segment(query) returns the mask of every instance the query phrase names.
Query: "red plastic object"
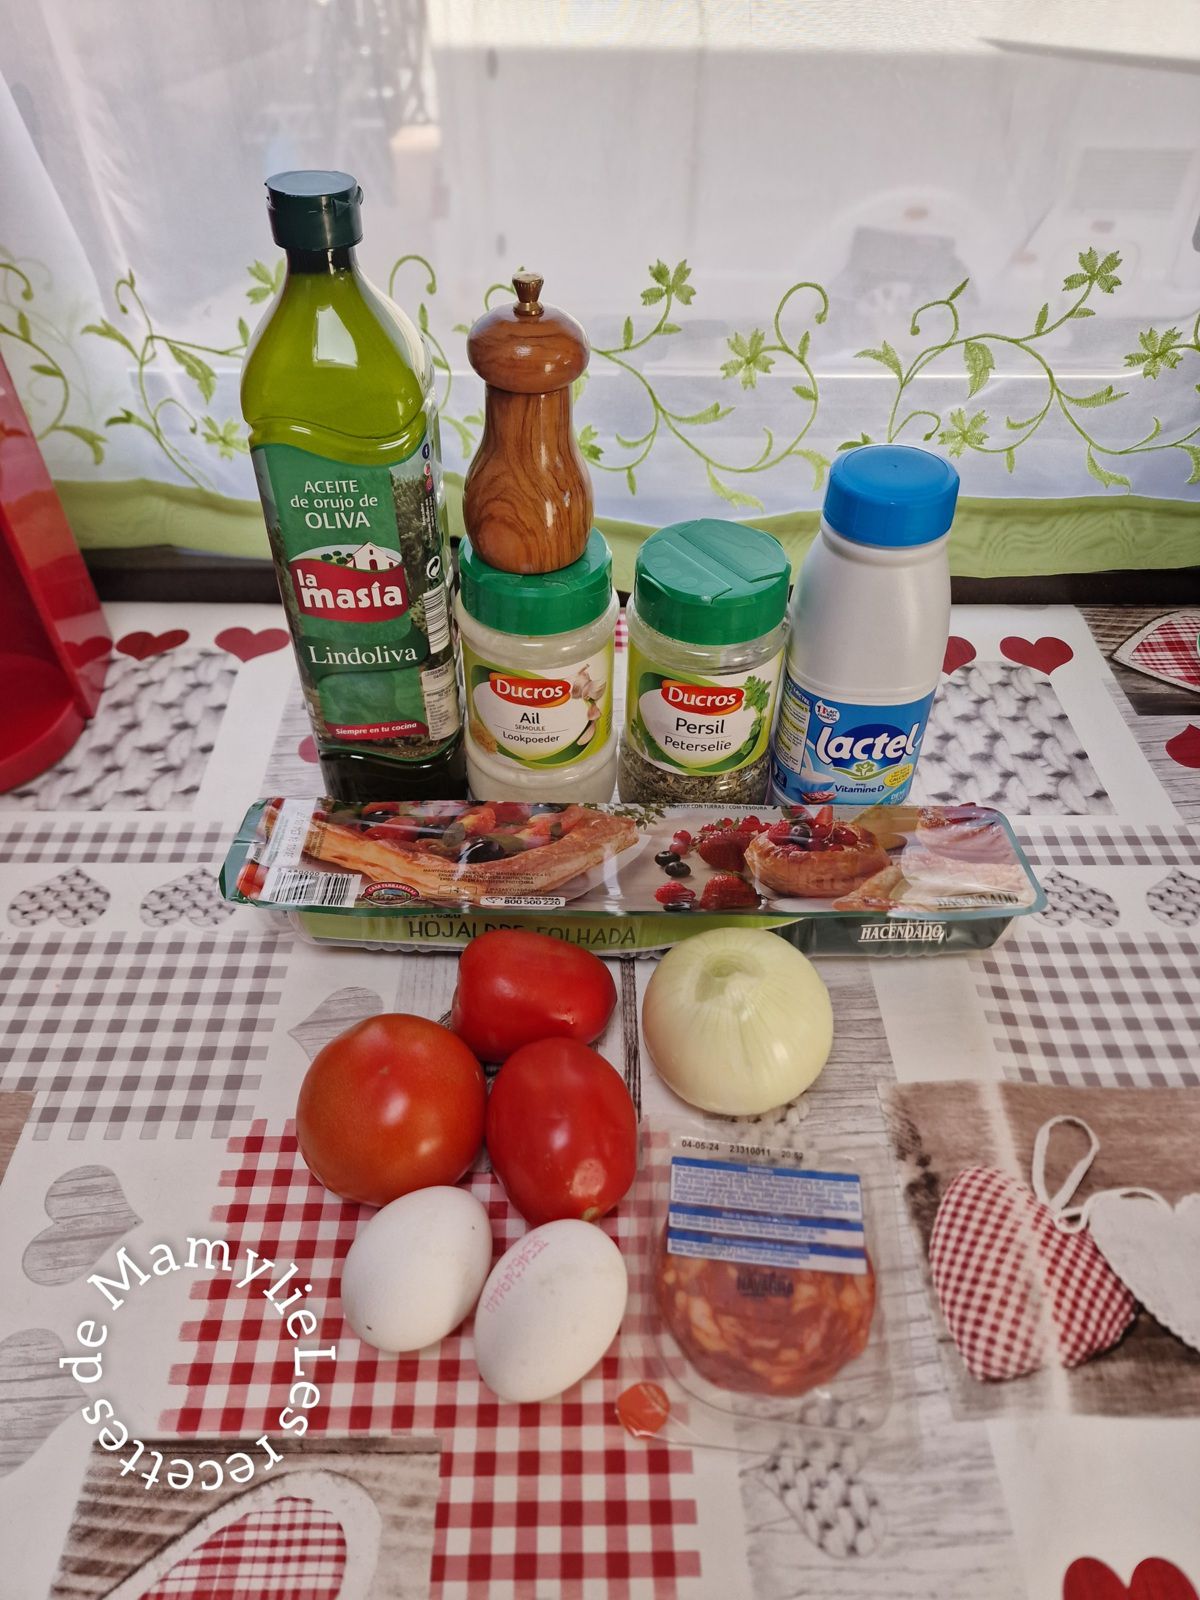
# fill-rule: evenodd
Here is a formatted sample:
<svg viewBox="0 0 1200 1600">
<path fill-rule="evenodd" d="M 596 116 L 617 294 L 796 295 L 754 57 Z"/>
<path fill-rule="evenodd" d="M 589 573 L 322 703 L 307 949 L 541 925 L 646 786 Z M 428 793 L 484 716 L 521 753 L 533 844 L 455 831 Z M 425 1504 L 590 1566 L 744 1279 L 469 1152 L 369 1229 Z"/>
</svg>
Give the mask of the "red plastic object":
<svg viewBox="0 0 1200 1600">
<path fill-rule="evenodd" d="M 0 683 L 0 792 L 19 786 L 55 763 L 69 750 L 97 708 L 113 644 L 100 604 L 7 369 L 0 357 Z"/>
</svg>

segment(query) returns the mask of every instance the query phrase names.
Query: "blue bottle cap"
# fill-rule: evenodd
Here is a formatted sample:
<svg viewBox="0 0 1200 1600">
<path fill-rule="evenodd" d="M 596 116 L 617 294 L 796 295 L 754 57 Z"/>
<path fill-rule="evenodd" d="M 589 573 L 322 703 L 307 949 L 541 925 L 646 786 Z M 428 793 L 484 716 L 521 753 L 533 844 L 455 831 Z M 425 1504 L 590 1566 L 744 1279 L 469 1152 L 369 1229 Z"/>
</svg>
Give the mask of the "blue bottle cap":
<svg viewBox="0 0 1200 1600">
<path fill-rule="evenodd" d="M 959 488 L 959 475 L 948 461 L 923 449 L 907 446 L 871 444 L 838 455 L 831 470 L 824 505 L 824 518 L 832 529 L 846 539 L 868 546 L 891 548 L 919 546 L 941 538 L 951 527 Z"/>
</svg>

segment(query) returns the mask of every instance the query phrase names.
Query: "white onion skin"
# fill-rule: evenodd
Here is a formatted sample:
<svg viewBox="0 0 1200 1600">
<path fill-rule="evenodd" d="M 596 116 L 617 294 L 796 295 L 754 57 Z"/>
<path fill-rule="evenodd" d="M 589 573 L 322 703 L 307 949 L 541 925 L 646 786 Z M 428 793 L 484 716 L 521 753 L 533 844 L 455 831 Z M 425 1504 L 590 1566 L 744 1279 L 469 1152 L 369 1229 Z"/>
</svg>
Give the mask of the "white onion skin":
<svg viewBox="0 0 1200 1600">
<path fill-rule="evenodd" d="M 833 1012 L 827 988 L 811 962 L 785 940 L 767 930 L 722 928 L 695 935 L 671 949 L 660 961 L 645 991 L 642 1016 L 644 1039 L 660 1078 L 682 1099 L 703 1110 L 729 1116 L 759 1115 L 785 1105 L 811 1086 L 828 1060 L 833 1038 Z"/>
</svg>

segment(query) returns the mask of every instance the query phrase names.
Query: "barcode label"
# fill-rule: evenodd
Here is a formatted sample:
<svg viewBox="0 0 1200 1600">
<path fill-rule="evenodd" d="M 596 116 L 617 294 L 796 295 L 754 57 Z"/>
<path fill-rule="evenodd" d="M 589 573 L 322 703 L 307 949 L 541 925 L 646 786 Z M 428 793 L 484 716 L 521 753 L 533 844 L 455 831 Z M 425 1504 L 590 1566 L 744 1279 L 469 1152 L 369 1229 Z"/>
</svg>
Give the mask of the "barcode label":
<svg viewBox="0 0 1200 1600">
<path fill-rule="evenodd" d="M 440 583 L 425 592 L 424 599 L 425 622 L 430 652 L 436 654 L 447 648 L 451 641 L 447 592 L 446 587 Z"/>
<path fill-rule="evenodd" d="M 991 907 L 1018 906 L 1026 903 L 1025 898 L 1018 894 L 1005 891 L 984 890 L 978 892 L 936 897 L 932 903 L 938 909 L 973 909 L 979 907 Z"/>
<path fill-rule="evenodd" d="M 316 801 L 305 797 L 291 797 L 284 800 L 277 814 L 268 845 L 267 858 L 269 864 L 283 868 L 297 866 L 302 857 Z"/>
<path fill-rule="evenodd" d="M 481 904 L 484 908 L 507 909 L 527 909 L 531 910 L 558 909 L 566 905 L 566 897 L 549 895 L 512 895 L 508 896 L 481 896 Z"/>
<path fill-rule="evenodd" d="M 268 874 L 258 899 L 278 905 L 333 908 L 347 907 L 355 904 L 362 881 L 360 875 L 348 873 L 325 873 L 276 865 Z"/>
</svg>

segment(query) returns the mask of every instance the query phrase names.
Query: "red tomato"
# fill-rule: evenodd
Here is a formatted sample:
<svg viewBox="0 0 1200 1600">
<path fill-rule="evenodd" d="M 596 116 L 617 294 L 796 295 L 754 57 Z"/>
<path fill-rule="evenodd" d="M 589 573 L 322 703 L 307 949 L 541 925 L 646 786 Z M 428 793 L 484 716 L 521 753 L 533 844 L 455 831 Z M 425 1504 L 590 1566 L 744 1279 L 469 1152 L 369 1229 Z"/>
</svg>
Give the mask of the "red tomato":
<svg viewBox="0 0 1200 1600">
<path fill-rule="evenodd" d="M 461 1040 L 444 1027 L 421 1016 L 384 1013 L 356 1024 L 324 1047 L 314 1059 L 303 1081 L 297 1106 L 297 1133 L 301 1153 L 312 1174 L 335 1195 L 377 1207 L 418 1188 L 455 1183 L 470 1166 L 482 1143 L 486 1104 L 486 1084 L 480 1064 Z"/>
<path fill-rule="evenodd" d="M 593 1221 L 611 1210 L 630 1189 L 637 1167 L 637 1116 L 622 1076 L 601 1055 L 574 1039 L 547 1039 L 523 1047 L 508 1058 L 495 1078 L 488 1104 L 486 1134 L 492 1164 L 511 1202 L 533 1226 L 565 1217 Z"/>
<path fill-rule="evenodd" d="M 546 1038 L 565 1037 L 591 1043 L 603 1031 L 616 1002 L 616 987 L 607 966 L 591 952 L 540 933 L 517 929 L 488 932 L 472 940 L 461 956 L 450 1026 L 483 1061 L 500 1062 L 522 1046 Z"/>
</svg>

